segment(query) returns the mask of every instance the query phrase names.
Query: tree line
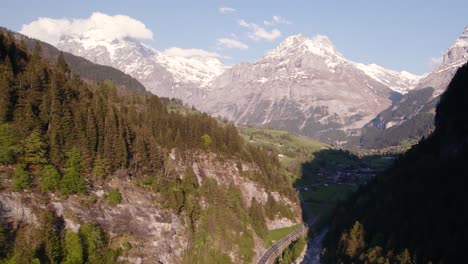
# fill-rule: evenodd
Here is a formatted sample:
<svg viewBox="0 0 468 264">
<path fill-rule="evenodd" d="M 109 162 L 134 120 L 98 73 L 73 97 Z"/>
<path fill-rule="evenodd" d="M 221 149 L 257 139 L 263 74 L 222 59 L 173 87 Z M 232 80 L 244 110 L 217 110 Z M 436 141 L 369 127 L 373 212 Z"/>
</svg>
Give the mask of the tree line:
<svg viewBox="0 0 468 264">
<path fill-rule="evenodd" d="M 183 175 L 179 175 L 169 155 L 175 155 L 177 160 L 190 160 L 201 153 L 213 153 L 221 160 L 236 160 L 241 171 L 243 161 L 253 164 L 257 170 L 242 173 L 270 191 L 277 191 L 295 201 L 295 194 L 287 176 L 280 173 L 280 165 L 276 155 L 259 146 L 251 145 L 242 139 L 233 123 L 218 120 L 198 111 L 168 111 L 168 101 L 153 95 L 139 92 L 122 95 L 112 81 L 106 80 L 97 83 L 82 80 L 66 62 L 61 53 L 54 64 L 47 63 L 41 56 L 41 45 L 36 44 L 31 55 L 23 43 L 18 43 L 10 33 L 0 33 L 0 166 L 4 170 L 9 181 L 2 181 L 1 187 L 15 191 L 28 190 L 45 194 L 52 192 L 66 197 L 75 194 L 87 195 L 91 186 L 101 184 L 118 173 L 149 189 L 161 194 L 164 199 L 162 206 L 174 210 L 188 220 L 193 244 L 205 249 L 203 253 L 192 248 L 188 249 L 186 259 L 187 263 L 195 257 L 208 263 L 226 259 L 226 252 L 238 245 L 243 262 L 250 262 L 253 256 L 252 247 L 254 242 L 251 226 L 262 238 L 266 233 L 266 217 L 274 217 L 275 212 L 286 217 L 292 217 L 291 208 L 277 204 L 270 198 L 269 203 L 273 208 L 264 208 L 256 200 L 250 208 L 241 199 L 240 191 L 233 185 L 226 190 L 209 180 L 200 187 L 190 165 Z M 57 251 L 57 262 L 50 256 L 45 259 L 40 240 L 31 247 L 30 260 L 39 259 L 39 263 L 82 263 L 91 258 L 86 253 L 86 243 L 79 230 L 78 236 L 61 229 L 55 233 L 62 246 Z M 21 241 L 20 229 L 4 224 L 5 241 Z M 0 256 L 22 264 L 15 260 L 17 245 L 4 249 Z M 110 203 L 119 204 L 121 197 L 118 190 L 112 190 L 107 197 Z M 68 253 L 67 243 L 75 244 L 76 253 Z M 111 258 L 117 253 L 105 247 L 106 254 Z M 199 200 L 207 201 L 206 208 L 201 209 Z M 66 261 L 72 255 L 83 261 Z M 226 227 L 226 223 L 232 223 L 223 233 L 218 230 Z M 223 202 L 230 204 L 227 209 Z"/>
<path fill-rule="evenodd" d="M 466 189 L 468 170 L 466 163 L 468 159 L 468 113 L 466 105 L 468 98 L 468 63 L 457 71 L 446 91 L 441 96 L 436 112 L 434 132 L 414 146 L 397 160 L 395 164 L 372 180 L 368 185 L 362 187 L 347 200 L 337 206 L 328 234 L 324 241 L 325 251 L 321 259 L 328 263 L 460 263 L 466 258 L 468 231 L 468 217 L 467 213 L 468 203 Z"/>
</svg>

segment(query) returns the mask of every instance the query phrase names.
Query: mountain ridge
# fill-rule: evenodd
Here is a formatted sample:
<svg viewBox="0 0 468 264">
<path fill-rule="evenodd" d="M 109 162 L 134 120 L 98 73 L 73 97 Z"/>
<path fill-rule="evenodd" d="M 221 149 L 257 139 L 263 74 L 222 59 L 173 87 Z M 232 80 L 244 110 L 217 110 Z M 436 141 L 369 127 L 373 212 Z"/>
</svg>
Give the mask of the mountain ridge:
<svg viewBox="0 0 468 264">
<path fill-rule="evenodd" d="M 86 58 L 97 63 L 114 67 L 124 72 L 133 76 L 145 85 L 146 89 L 154 94 L 161 96 L 181 99 L 189 103 L 193 101 L 191 97 L 203 97 L 209 83 L 216 75 L 221 73 L 226 67 L 218 58 L 212 57 L 206 58 L 199 56 L 193 56 L 187 57 L 167 55 L 153 48 L 148 45 L 131 38 L 108 40 L 95 40 L 90 36 L 83 36 L 63 36 L 56 46 L 61 49 Z"/>
<path fill-rule="evenodd" d="M 145 93 L 146 91 L 145 87 L 135 78 L 115 68 L 94 63 L 86 59 L 67 52 L 63 52 L 65 60 L 69 63 L 73 70 L 83 78 L 91 81 L 100 82 L 106 80 L 112 80 L 123 92 L 130 92 Z M 35 39 L 30 38 L 27 36 L 17 32 L 11 31 L 6 28 L 0 27 L 0 33 L 8 34 L 12 34 L 14 38 L 24 43 L 28 51 L 32 53 L 37 42 L 41 45 L 41 55 L 51 63 L 56 61 L 57 57 L 60 55 L 61 51 L 54 46 L 48 43 Z"/>
<path fill-rule="evenodd" d="M 330 40 L 323 35 L 312 39 L 307 38 L 302 35 L 296 35 L 287 38 L 276 48 L 255 62 L 237 64 L 223 73 L 212 82 L 213 88 L 211 92 L 200 109 L 214 115 L 218 115 L 233 120 L 237 123 L 247 125 L 261 125 L 290 131 L 328 141 L 332 141 L 338 138 L 345 138 L 348 130 L 358 129 L 391 104 L 393 98 L 397 93 L 382 83 L 377 81 L 358 68 L 335 49 Z"/>
<path fill-rule="evenodd" d="M 468 172 L 466 162 L 468 155 L 468 117 L 466 108 L 468 77 L 468 64 L 464 64 L 456 73 L 445 92 L 441 96 L 436 112 L 434 132 L 421 140 L 395 161 L 394 165 L 373 179 L 337 207 L 327 235 L 324 241 L 325 250 L 321 260 L 325 263 L 372 263 L 376 261 L 384 263 L 457 263 L 464 258 L 467 247 L 465 241 L 468 234 L 466 226 L 467 214 L 461 213 L 468 205 L 464 189 Z"/>
<path fill-rule="evenodd" d="M 343 140 L 354 130 L 359 129 L 403 94 L 413 89 L 421 77 L 407 72 L 389 70 L 375 64 L 368 65 L 351 61 L 339 52 L 327 36 L 319 35 L 309 38 L 301 34 L 287 37 L 277 47 L 255 62 L 246 62 L 234 65 L 229 68 L 213 57 L 190 57 L 186 58 L 169 56 L 139 41 L 127 38 L 111 40 L 93 39 L 91 34 L 76 36 L 62 36 L 57 46 L 62 49 L 85 57 L 95 62 L 115 67 L 133 76 L 142 82 L 149 91 L 160 96 L 181 99 L 185 102 L 213 115 L 218 115 L 242 124 L 273 127 L 290 131 L 328 141 Z M 306 103 L 304 95 L 309 97 L 315 104 Z M 258 107 L 253 106 L 252 98 L 258 100 Z M 344 86 L 351 87 L 348 91 Z"/>
<path fill-rule="evenodd" d="M 407 140 L 413 141 L 429 134 L 434 128 L 433 122 L 435 115 L 435 110 L 441 94 L 444 92 L 458 68 L 468 61 L 468 25 L 462 33 L 444 53 L 443 62 L 431 72 L 421 79 L 411 92 L 402 96 L 399 100 L 380 113 L 368 124 L 363 129 L 359 145 L 368 148 L 383 147 L 383 144 L 398 145 Z"/>
</svg>

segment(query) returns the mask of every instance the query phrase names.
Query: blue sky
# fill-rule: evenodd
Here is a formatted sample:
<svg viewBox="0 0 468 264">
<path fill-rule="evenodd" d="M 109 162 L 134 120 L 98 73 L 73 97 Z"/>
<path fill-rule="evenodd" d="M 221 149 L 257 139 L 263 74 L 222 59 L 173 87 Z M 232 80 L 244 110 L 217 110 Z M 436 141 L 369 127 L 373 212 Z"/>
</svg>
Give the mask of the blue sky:
<svg viewBox="0 0 468 264">
<path fill-rule="evenodd" d="M 375 63 L 394 70 L 406 70 L 419 75 L 431 69 L 431 59 L 440 57 L 463 31 L 464 26 L 468 25 L 468 1 L 447 0 L 443 1 L 411 1 L 407 0 L 381 1 L 376 0 L 370 1 L 275 1 L 271 0 L 239 1 L 125 1 L 121 0 L 93 1 L 84 0 L 76 1 L 43 0 L 39 1 L 1 1 L 2 11 L 0 18 L 0 26 L 19 31 L 23 24 L 27 24 L 41 17 L 56 18 L 88 18 L 94 12 L 99 12 L 109 15 L 123 14 L 141 22 L 153 33 L 153 38 L 143 40 L 160 51 L 173 47 L 185 49 L 200 49 L 222 55 L 224 62 L 231 64 L 243 61 L 254 61 L 276 46 L 287 36 L 300 33 L 311 37 L 317 34 L 327 35 L 341 53 L 351 60 L 366 63 Z M 221 38 L 234 40 L 247 46 L 241 48 L 228 48 L 218 42 Z M 273 16 L 280 17 L 274 25 L 266 25 L 264 21 L 273 21 Z M 220 12 L 220 7 L 230 7 L 232 12 Z M 259 28 L 264 31 L 257 35 Z M 242 27 L 240 20 L 245 22 Z"/>
</svg>

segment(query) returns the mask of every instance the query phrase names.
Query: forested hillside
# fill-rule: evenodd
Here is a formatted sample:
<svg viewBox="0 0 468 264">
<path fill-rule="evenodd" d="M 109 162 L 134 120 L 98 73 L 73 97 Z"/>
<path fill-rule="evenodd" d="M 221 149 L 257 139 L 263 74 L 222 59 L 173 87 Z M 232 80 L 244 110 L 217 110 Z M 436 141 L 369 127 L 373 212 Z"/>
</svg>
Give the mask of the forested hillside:
<svg viewBox="0 0 468 264">
<path fill-rule="evenodd" d="M 96 85 L 85 82 L 65 61 L 63 54 L 58 55 L 55 64 L 51 65 L 41 57 L 41 46 L 36 44 L 32 55 L 8 33 L 0 32 L 0 175 L 2 179 L 0 191 L 6 193 L 10 191 L 42 196 L 45 208 L 49 208 L 37 226 L 0 221 L 0 258 L 16 263 L 110 263 L 116 260 L 120 249 L 110 249 L 105 231 L 93 223 L 81 224 L 78 234 L 64 229 L 63 221 L 51 208 L 49 199 L 59 197 L 64 200 L 78 193 L 88 203 L 96 203 L 90 191 L 114 179 L 125 179 L 158 195 L 161 209 L 171 210 L 185 221 L 190 243 L 181 259 L 190 264 L 194 258 L 203 263 L 228 263 L 234 259 L 247 263 L 253 260 L 255 244 L 254 237 L 266 237 L 268 220 L 278 216 L 295 220 L 292 206 L 278 203 L 270 194 L 275 193 L 297 204 L 297 198 L 288 177 L 279 173 L 279 163 L 277 156 L 244 141 L 233 124 L 219 121 L 196 111 L 187 112 L 169 111 L 166 103 L 154 95 L 140 94 L 119 95 L 113 81 L 105 80 Z M 254 198 L 251 203 L 245 203 L 239 186 L 220 187 L 218 182 L 205 176 L 200 180 L 191 166 L 199 159 L 217 160 L 224 164 L 237 163 L 237 172 L 267 193 L 267 208 Z M 119 189 L 113 189 L 104 196 L 112 206 L 123 201 Z M 127 241 L 118 247 L 124 250 L 132 250 Z M 31 239 L 31 232 L 47 234 Z"/>
<path fill-rule="evenodd" d="M 359 136 L 359 142 L 352 142 L 364 148 L 382 148 L 390 146 L 399 146 L 408 143 L 415 143 L 421 138 L 430 134 L 434 128 L 434 119 L 436 106 L 439 100 L 439 96 L 432 98 L 432 94 L 434 93 L 434 89 L 430 87 L 425 88 L 412 91 L 406 94 L 398 101 L 382 112 L 362 129 L 362 135 Z"/>
<path fill-rule="evenodd" d="M 111 80 L 117 87 L 119 91 L 143 93 L 146 91 L 145 87 L 137 80 L 131 76 L 117 69 L 107 66 L 96 64 L 86 59 L 67 52 L 62 52 L 55 47 L 47 43 L 34 39 L 28 37 L 16 32 L 10 31 L 0 26 L 0 32 L 3 34 L 8 34 L 24 49 L 32 53 L 38 42 L 41 46 L 40 56 L 48 62 L 52 64 L 56 62 L 58 55 L 63 54 L 65 61 L 69 64 L 73 71 L 79 75 L 81 79 L 94 82 L 98 82 L 106 80 Z"/>
<path fill-rule="evenodd" d="M 468 232 L 468 214 L 468 198 L 466 190 L 468 171 L 466 164 L 468 157 L 468 112 L 466 106 L 468 99 L 468 64 L 464 64 L 458 71 L 452 80 L 446 92 L 442 95 L 436 111 L 435 130 L 431 135 L 423 139 L 395 162 L 391 168 L 379 175 L 366 186 L 361 188 L 349 199 L 336 207 L 334 218 L 324 245 L 326 249 L 322 259 L 327 263 L 460 263 L 466 259 Z"/>
</svg>

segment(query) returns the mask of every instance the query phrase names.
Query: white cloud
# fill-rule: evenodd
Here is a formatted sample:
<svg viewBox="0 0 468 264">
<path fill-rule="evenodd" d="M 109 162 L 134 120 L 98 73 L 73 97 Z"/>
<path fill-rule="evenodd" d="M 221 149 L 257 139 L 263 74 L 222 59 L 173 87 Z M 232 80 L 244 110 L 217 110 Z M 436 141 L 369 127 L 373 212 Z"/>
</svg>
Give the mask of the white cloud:
<svg viewBox="0 0 468 264">
<path fill-rule="evenodd" d="M 218 9 L 220 13 L 224 14 L 233 13 L 237 11 L 237 10 L 231 7 L 228 7 L 224 6 L 226 7 L 221 7 Z"/>
<path fill-rule="evenodd" d="M 249 38 L 250 38 L 256 41 L 263 40 L 265 40 L 272 41 L 281 36 L 281 32 L 277 29 L 273 29 L 269 31 L 257 25 L 258 24 L 248 22 L 242 19 L 238 21 L 238 24 L 243 27 L 250 29 L 250 31 L 248 34 Z"/>
<path fill-rule="evenodd" d="M 281 32 L 277 29 L 273 29 L 272 31 L 268 31 L 264 29 L 259 27 L 260 28 L 255 29 L 255 31 L 249 34 L 249 37 L 254 40 L 258 41 L 259 40 L 266 39 L 264 40 L 272 41 L 281 36 Z"/>
<path fill-rule="evenodd" d="M 28 24 L 23 25 L 20 32 L 33 38 L 36 38 L 55 45 L 59 41 L 61 36 L 66 35 L 74 35 L 85 34 L 95 38 L 104 39 L 120 39 L 126 37 L 130 37 L 140 39 L 153 39 L 153 34 L 142 22 L 125 15 L 117 15 L 111 16 L 103 13 L 95 12 L 89 18 L 81 19 L 57 19 L 42 17 Z"/>
<path fill-rule="evenodd" d="M 163 51 L 163 55 L 164 54 L 168 56 L 172 56 L 188 58 L 193 57 L 209 57 L 220 58 L 221 56 L 220 54 L 203 50 L 201 49 L 184 49 L 176 47 L 172 47 Z"/>
<path fill-rule="evenodd" d="M 249 23 L 243 19 L 240 19 L 238 22 L 239 25 L 245 27 L 249 28 L 250 27 L 253 25 L 256 25 L 252 23 Z"/>
<path fill-rule="evenodd" d="M 439 57 L 432 57 L 430 60 L 430 67 L 433 69 L 437 67 L 441 64 L 442 64 L 443 60 L 443 57 L 441 56 Z"/>
<path fill-rule="evenodd" d="M 229 48 L 235 48 L 244 50 L 248 49 L 248 45 L 245 44 L 237 40 L 230 38 L 219 38 L 221 39 L 217 39 L 217 44 Z"/>
<path fill-rule="evenodd" d="M 265 25 L 270 26 L 278 24 L 291 24 L 293 23 L 284 18 L 280 16 L 274 16 L 273 15 L 272 20 L 269 21 L 265 20 L 264 23 Z"/>
</svg>

